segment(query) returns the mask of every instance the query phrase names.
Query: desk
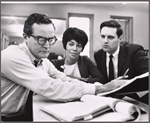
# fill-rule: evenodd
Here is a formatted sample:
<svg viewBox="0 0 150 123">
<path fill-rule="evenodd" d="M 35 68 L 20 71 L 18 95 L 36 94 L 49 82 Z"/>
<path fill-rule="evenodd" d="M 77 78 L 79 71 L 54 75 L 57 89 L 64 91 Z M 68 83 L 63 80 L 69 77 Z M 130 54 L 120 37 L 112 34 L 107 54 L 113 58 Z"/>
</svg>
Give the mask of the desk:
<svg viewBox="0 0 150 123">
<path fill-rule="evenodd" d="M 51 116 L 45 112 L 41 111 L 40 108 L 41 104 L 44 105 L 48 105 L 50 101 L 43 97 L 39 95 L 34 95 L 33 98 L 33 121 L 37 121 L 40 122 L 38 121 L 47 122 L 59 122 L 59 121 Z M 134 100 L 132 100 L 131 101 L 135 103 L 145 110 L 147 113 L 141 114 L 140 121 L 143 121 L 148 122 L 149 120 L 149 106 L 142 103 L 138 102 Z M 99 117 L 95 118 L 89 121 L 102 121 L 98 118 Z M 130 100 L 131 99 L 130 98 L 126 98 L 126 100 Z M 112 119 L 111 121 L 113 121 Z M 110 117 L 109 118 L 110 120 Z"/>
</svg>

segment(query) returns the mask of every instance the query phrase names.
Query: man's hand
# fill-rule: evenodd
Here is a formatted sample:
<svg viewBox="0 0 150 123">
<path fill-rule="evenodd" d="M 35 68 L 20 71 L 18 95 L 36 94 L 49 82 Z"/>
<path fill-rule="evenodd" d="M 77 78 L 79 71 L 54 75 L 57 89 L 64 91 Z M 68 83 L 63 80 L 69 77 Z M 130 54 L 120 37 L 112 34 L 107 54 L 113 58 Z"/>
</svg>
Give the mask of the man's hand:
<svg viewBox="0 0 150 123">
<path fill-rule="evenodd" d="M 111 81 L 110 82 L 103 85 L 95 85 L 96 89 L 95 94 L 106 92 L 111 91 L 117 88 L 118 88 L 123 85 L 127 83 L 127 80 L 116 79 Z"/>
</svg>

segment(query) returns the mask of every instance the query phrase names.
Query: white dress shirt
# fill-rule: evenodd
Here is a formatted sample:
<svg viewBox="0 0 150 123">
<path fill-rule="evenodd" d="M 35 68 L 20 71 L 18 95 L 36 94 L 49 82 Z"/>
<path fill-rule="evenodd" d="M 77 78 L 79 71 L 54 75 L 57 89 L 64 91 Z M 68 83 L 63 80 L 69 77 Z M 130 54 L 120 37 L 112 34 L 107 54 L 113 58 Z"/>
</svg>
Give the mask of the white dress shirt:
<svg viewBox="0 0 150 123">
<path fill-rule="evenodd" d="M 35 67 L 33 64 L 33 60 L 34 62 L 35 58 L 30 52 L 26 44 L 27 43 L 23 43 L 18 46 L 16 45 L 11 45 L 1 52 L 1 115 L 4 116 L 9 116 L 21 114 L 23 113 L 25 104 L 28 96 L 29 90 L 31 90 L 36 93 L 45 97 L 50 100 L 64 101 L 68 101 L 79 98 L 85 94 L 94 94 L 95 92 L 95 85 L 93 84 L 88 84 L 75 79 L 72 79 L 68 77 L 62 72 L 58 71 L 54 66 L 47 58 L 43 60 L 42 65 Z"/>
</svg>

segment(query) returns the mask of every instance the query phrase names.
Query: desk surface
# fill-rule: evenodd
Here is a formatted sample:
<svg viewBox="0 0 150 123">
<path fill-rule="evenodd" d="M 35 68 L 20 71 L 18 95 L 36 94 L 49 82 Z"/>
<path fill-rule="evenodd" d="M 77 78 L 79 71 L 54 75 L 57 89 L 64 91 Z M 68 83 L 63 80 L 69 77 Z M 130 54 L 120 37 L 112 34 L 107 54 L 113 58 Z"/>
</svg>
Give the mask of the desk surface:
<svg viewBox="0 0 150 123">
<path fill-rule="evenodd" d="M 59 122 L 58 120 L 53 117 L 49 114 L 40 110 L 41 105 L 47 105 L 52 102 L 43 97 L 39 95 L 34 95 L 33 98 L 33 121 L 50 121 Z M 140 106 L 141 108 L 147 112 L 148 113 L 144 113 L 140 115 L 142 116 L 140 117 L 139 121 L 144 121 L 148 122 L 149 120 L 149 106 L 139 102 L 134 101 L 136 100 L 132 100 L 132 102 L 136 102 L 136 104 Z M 121 120 L 117 117 L 115 117 L 115 113 L 111 115 L 112 117 L 112 119 L 109 115 L 109 119 L 108 117 L 107 121 L 119 121 Z M 101 116 L 96 118 L 95 118 L 89 121 L 106 121 L 106 117 L 105 119 L 106 116 L 102 116 L 105 118 L 101 118 Z M 127 98 L 127 100 L 130 100 L 130 98 Z"/>
</svg>

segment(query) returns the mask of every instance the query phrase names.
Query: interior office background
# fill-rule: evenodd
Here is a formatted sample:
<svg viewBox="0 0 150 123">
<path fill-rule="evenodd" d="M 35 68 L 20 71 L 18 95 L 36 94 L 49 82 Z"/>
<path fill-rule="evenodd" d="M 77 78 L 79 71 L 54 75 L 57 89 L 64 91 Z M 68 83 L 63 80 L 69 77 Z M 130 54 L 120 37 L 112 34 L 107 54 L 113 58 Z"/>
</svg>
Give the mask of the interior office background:
<svg viewBox="0 0 150 123">
<path fill-rule="evenodd" d="M 139 44 L 143 46 L 145 50 L 149 50 L 149 2 L 139 3 L 141 2 L 131 3 L 127 2 L 127 3 L 122 2 L 118 3 L 112 2 L 100 3 L 102 2 L 92 3 L 63 3 L 64 2 L 58 3 L 50 3 L 52 2 L 44 3 L 33 3 L 27 2 L 29 3 L 23 2 L 19 3 L 11 2 L 12 3 L 1 2 L 1 50 L 5 49 L 9 45 L 14 44 L 18 44 L 23 42 L 22 34 L 23 32 L 23 25 L 25 20 L 30 14 L 35 13 L 42 13 L 48 15 L 53 21 L 56 27 L 56 35 L 59 39 L 56 44 L 53 45 L 51 51 L 59 55 L 64 56 L 65 52 L 62 45 L 62 34 L 68 27 L 73 26 L 79 26 L 80 28 L 84 28 L 88 36 L 89 40 L 85 53 L 94 61 L 94 53 L 101 48 L 100 35 L 99 27 L 102 22 L 112 19 L 117 19 L 122 25 L 124 29 L 125 34 L 124 39 L 129 42 Z M 76 18 L 70 18 L 74 16 Z"/>
</svg>

